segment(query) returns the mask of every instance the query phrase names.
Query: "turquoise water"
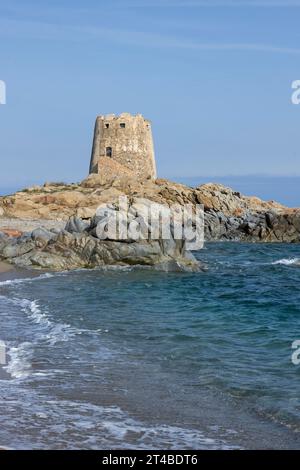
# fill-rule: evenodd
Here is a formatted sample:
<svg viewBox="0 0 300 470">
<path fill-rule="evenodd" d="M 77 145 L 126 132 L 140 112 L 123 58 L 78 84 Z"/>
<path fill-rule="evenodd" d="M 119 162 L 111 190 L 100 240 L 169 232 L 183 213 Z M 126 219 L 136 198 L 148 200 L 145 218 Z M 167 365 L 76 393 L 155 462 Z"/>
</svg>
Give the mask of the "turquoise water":
<svg viewBox="0 0 300 470">
<path fill-rule="evenodd" d="M 160 273 L 149 270 L 114 269 L 43 275 L 37 278 L 0 282 L 1 339 L 7 343 L 7 365 L 3 368 L 0 383 L 0 445 L 17 448 L 202 448 L 300 448 L 300 366 L 292 364 L 292 342 L 300 337 L 300 267 L 296 264 L 300 253 L 298 245 L 263 245 L 228 243 L 212 243 L 196 254 L 206 265 L 207 271 L 199 273 Z"/>
</svg>

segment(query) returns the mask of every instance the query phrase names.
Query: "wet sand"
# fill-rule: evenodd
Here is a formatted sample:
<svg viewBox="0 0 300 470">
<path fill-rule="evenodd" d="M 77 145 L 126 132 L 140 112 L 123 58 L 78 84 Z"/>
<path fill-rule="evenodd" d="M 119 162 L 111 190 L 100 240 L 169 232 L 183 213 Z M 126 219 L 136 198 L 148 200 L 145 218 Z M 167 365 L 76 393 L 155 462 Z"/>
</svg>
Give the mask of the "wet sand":
<svg viewBox="0 0 300 470">
<path fill-rule="evenodd" d="M 14 269 L 10 264 L 0 261 L 0 275 L 4 273 L 6 273 Z"/>
<path fill-rule="evenodd" d="M 13 266 L 7 263 L 0 261 L 0 281 L 4 281 L 15 278 L 17 272 Z M 9 374 L 4 370 L 1 364 L 0 365 L 0 380 L 7 379 L 9 378 Z M 0 448 L 1 451 L 3 449 L 1 448 Z"/>
<path fill-rule="evenodd" d="M 13 267 L 7 263 L 0 261 L 0 281 L 4 281 L 12 278 L 13 280 L 14 276 L 13 274 L 15 270 Z M 7 379 L 9 378 L 9 374 L 4 370 L 1 364 L 0 365 L 0 380 Z M 4 449 L 0 447 L 0 450 Z M 12 276 L 12 277 L 9 276 L 13 275 Z"/>
<path fill-rule="evenodd" d="M 31 275 L 32 275 L 31 271 L 23 269 L 18 269 L 12 265 L 2 261 L 0 261 L 0 282 L 6 281 L 7 280 L 11 280 L 16 278 L 27 277 Z"/>
<path fill-rule="evenodd" d="M 44 272 L 48 272 L 45 270 L 36 270 L 23 268 L 19 268 L 9 264 L 3 261 L 0 261 L 0 282 L 4 282 L 2 281 L 17 279 L 27 277 L 25 278 L 39 276 L 39 275 Z"/>
</svg>

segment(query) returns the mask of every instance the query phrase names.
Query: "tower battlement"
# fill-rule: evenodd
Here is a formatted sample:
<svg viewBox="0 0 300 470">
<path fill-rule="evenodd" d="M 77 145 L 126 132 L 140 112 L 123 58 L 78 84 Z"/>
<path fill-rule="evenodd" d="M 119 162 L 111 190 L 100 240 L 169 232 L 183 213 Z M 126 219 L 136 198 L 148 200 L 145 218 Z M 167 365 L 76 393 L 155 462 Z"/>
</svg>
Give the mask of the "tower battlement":
<svg viewBox="0 0 300 470">
<path fill-rule="evenodd" d="M 141 114 L 133 115 L 127 113 L 123 113 L 118 116 L 111 114 L 98 116 L 95 124 L 93 144 L 90 166 L 90 173 L 97 173 L 105 175 L 107 167 L 113 168 L 116 176 L 120 176 L 123 174 L 130 174 L 141 179 L 156 178 L 156 168 L 151 126 L 151 122 L 143 117 Z M 111 166 L 110 162 L 116 162 L 117 164 Z"/>
</svg>

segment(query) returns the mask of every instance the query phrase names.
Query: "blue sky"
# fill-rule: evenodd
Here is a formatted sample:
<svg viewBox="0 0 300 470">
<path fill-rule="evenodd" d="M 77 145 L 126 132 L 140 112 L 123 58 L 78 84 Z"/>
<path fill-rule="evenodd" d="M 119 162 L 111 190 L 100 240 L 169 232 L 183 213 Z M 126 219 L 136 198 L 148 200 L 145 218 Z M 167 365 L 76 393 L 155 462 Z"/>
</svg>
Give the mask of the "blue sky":
<svg viewBox="0 0 300 470">
<path fill-rule="evenodd" d="M 112 0 L 34 1 L 0 0 L 0 78 L 7 84 L 7 105 L 0 105 L 0 147 L 1 163 L 0 184 L 2 188 L 54 180 L 78 181 L 84 178 L 88 171 L 94 121 L 97 114 L 126 112 L 141 113 L 152 120 L 159 175 L 165 177 L 181 177 L 267 174 L 272 175 L 300 175 L 299 141 L 300 107 L 291 104 L 291 82 L 300 78 L 300 1 L 254 1 Z"/>
</svg>

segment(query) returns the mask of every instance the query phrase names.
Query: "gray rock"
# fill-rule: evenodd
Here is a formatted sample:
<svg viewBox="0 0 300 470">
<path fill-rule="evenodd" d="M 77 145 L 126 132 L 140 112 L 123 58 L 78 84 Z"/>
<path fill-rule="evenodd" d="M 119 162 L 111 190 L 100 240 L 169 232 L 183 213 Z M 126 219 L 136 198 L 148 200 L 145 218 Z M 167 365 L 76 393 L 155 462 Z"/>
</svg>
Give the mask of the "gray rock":
<svg viewBox="0 0 300 470">
<path fill-rule="evenodd" d="M 61 229 L 57 228 L 53 228 L 49 230 L 51 231 L 50 232 L 54 234 L 55 235 L 59 234 L 61 231 Z"/>
<path fill-rule="evenodd" d="M 100 223 L 104 221 L 108 221 L 110 217 L 116 217 L 116 210 L 117 209 L 106 206 L 98 210 L 96 215 L 91 219 L 89 227 L 89 231 L 97 227 L 98 223 Z"/>
<path fill-rule="evenodd" d="M 277 218 L 276 214 L 275 214 L 271 212 L 267 212 L 265 215 L 266 223 L 269 228 L 273 228 L 275 222 Z"/>
<path fill-rule="evenodd" d="M 47 243 L 55 237 L 55 234 L 49 230 L 48 230 L 44 228 L 38 228 L 34 230 L 33 230 L 31 234 L 31 238 L 35 241 L 39 241 L 43 243 Z"/>
<path fill-rule="evenodd" d="M 173 236 L 165 240 L 161 238 L 156 240 L 149 239 L 135 241 L 128 239 L 124 240 L 101 240 L 94 237 L 93 232 L 96 228 L 95 224 L 102 220 L 95 217 L 91 225 L 93 229 L 86 230 L 87 224 L 82 224 L 80 219 L 73 217 L 68 223 L 65 229 L 56 234 L 43 228 L 36 229 L 29 235 L 16 238 L 1 237 L 0 241 L 1 249 L 1 256 L 15 265 L 46 269 L 61 270 L 66 270 L 84 267 L 90 268 L 107 265 L 155 266 L 159 269 L 170 270 L 197 270 L 199 266 L 197 261 L 186 252 L 184 240 L 174 240 Z M 144 219 L 139 217 L 136 221 L 139 225 L 144 223 Z"/>
<path fill-rule="evenodd" d="M 30 258 L 31 263 L 33 267 L 37 267 L 47 269 L 62 270 L 69 269 L 70 263 L 69 265 L 69 261 L 65 258 L 54 254 L 50 254 L 45 252 L 37 252 L 32 254 Z"/>
<path fill-rule="evenodd" d="M 35 248 L 35 243 L 32 241 L 24 241 L 23 243 L 19 243 L 9 244 L 2 250 L 2 255 L 5 259 L 10 260 L 13 258 L 16 258 L 21 256 L 31 251 Z"/>
<path fill-rule="evenodd" d="M 224 212 L 217 212 L 216 214 L 220 222 L 225 223 L 227 222 L 227 217 L 222 213 Z"/>
<path fill-rule="evenodd" d="M 74 216 L 70 218 L 66 225 L 65 230 L 68 232 L 73 233 L 83 233 L 89 226 L 89 224 L 80 218 L 76 216 Z"/>
</svg>

